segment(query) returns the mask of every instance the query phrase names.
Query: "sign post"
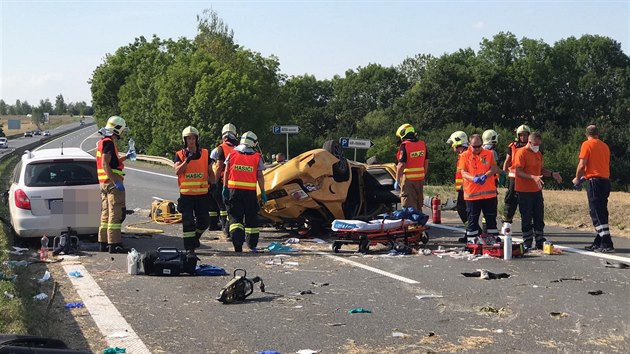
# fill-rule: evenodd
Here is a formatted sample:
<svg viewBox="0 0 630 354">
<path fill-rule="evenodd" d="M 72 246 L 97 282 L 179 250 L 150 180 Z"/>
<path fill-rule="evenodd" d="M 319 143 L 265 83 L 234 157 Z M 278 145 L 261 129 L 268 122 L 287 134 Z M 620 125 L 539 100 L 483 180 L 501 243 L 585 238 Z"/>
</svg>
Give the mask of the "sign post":
<svg viewBox="0 0 630 354">
<path fill-rule="evenodd" d="M 367 139 L 354 139 L 350 138 L 342 137 L 339 141 L 342 148 L 354 148 L 354 161 L 356 161 L 357 149 L 368 149 L 374 145 L 372 141 Z"/>
<path fill-rule="evenodd" d="M 299 126 L 293 125 L 277 125 L 273 126 L 273 133 L 277 135 L 282 134 L 286 134 L 286 159 L 288 160 L 290 155 L 289 154 L 289 139 L 288 141 L 289 134 L 295 134 L 299 133 L 300 129 Z"/>
</svg>

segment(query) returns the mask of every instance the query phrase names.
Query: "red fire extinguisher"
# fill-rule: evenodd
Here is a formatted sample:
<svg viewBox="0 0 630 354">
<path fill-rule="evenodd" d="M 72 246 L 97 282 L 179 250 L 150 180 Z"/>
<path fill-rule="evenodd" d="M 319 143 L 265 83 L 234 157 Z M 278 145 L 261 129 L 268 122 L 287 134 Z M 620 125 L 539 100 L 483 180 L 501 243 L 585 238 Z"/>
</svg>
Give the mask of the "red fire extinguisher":
<svg viewBox="0 0 630 354">
<path fill-rule="evenodd" d="M 432 220 L 434 224 L 441 224 L 441 200 L 439 199 L 439 195 L 435 194 L 437 195 L 432 199 Z"/>
</svg>

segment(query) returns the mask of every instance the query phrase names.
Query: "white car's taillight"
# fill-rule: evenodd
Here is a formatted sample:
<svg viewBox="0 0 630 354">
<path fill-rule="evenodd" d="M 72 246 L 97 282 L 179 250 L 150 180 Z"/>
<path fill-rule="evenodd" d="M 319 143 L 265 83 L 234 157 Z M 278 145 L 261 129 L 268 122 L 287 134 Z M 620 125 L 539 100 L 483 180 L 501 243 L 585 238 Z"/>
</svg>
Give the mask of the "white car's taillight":
<svg viewBox="0 0 630 354">
<path fill-rule="evenodd" d="M 29 199 L 24 191 L 20 189 L 17 189 L 14 194 L 16 207 L 21 208 L 19 209 L 31 210 L 31 204 Z"/>
</svg>

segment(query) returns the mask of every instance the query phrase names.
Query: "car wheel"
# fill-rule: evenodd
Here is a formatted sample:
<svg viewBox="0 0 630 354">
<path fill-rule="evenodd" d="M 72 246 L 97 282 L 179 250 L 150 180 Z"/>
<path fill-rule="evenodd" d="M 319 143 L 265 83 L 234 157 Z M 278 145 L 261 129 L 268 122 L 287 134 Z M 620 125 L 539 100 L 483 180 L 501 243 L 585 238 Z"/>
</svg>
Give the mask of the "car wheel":
<svg viewBox="0 0 630 354">
<path fill-rule="evenodd" d="M 327 151 L 339 159 L 339 161 L 332 166 L 333 178 L 336 182 L 343 182 L 347 181 L 350 177 L 350 170 L 349 165 L 347 159 L 343 155 L 343 149 L 337 140 L 327 140 L 323 145 L 323 149 Z"/>
</svg>

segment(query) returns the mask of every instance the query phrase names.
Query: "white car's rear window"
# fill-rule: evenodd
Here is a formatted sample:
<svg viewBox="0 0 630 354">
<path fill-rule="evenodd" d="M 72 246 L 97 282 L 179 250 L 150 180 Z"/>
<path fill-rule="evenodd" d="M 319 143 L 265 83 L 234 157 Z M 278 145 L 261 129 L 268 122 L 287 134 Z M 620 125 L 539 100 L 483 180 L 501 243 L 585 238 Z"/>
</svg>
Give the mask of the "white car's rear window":
<svg viewBox="0 0 630 354">
<path fill-rule="evenodd" d="M 91 161 L 56 160 L 52 161 L 37 163 L 31 163 L 26 166 L 24 182 L 26 186 L 31 187 L 68 186 L 98 184 L 96 167 L 96 163 Z"/>
</svg>

